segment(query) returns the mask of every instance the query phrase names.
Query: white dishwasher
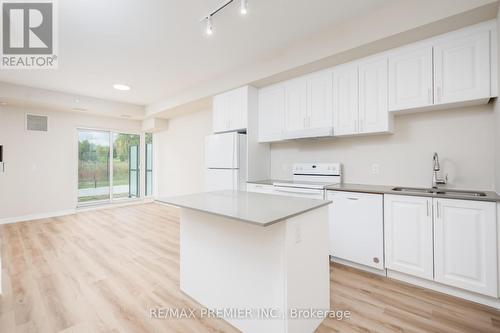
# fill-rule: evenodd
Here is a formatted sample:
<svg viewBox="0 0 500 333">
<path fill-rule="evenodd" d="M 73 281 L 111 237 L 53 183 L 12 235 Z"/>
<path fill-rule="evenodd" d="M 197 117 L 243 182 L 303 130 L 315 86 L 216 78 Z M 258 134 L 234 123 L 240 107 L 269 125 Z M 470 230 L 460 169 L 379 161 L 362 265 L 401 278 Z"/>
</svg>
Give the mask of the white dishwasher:
<svg viewBox="0 0 500 333">
<path fill-rule="evenodd" d="M 327 199 L 333 202 L 329 206 L 330 212 L 329 216 L 330 220 L 330 255 L 336 258 L 357 264 L 383 270 L 384 266 L 383 213 L 383 195 L 353 192 L 331 191 L 327 191 Z"/>
</svg>

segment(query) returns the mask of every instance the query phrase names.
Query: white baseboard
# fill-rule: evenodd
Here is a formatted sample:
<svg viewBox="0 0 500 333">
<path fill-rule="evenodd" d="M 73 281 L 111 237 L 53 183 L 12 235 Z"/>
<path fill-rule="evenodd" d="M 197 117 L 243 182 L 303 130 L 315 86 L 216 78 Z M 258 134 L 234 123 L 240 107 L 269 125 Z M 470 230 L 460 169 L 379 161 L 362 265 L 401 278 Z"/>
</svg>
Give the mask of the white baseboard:
<svg viewBox="0 0 500 333">
<path fill-rule="evenodd" d="M 123 202 L 102 204 L 98 205 L 92 205 L 65 210 L 60 211 L 26 215 L 22 216 L 13 217 L 5 218 L 0 219 L 0 224 L 7 224 L 30 221 L 63 216 L 68 215 L 74 214 L 80 212 L 96 210 L 110 209 L 125 206 L 147 203 L 155 201 L 151 198 L 144 198 L 146 199 L 141 199 Z"/>
<path fill-rule="evenodd" d="M 414 285 L 422 287 L 446 294 L 461 298 L 477 303 L 492 307 L 500 310 L 500 299 L 492 297 L 482 295 L 457 288 L 449 286 L 444 285 L 436 282 L 412 276 L 402 273 L 394 271 L 387 269 L 387 277 Z"/>
<path fill-rule="evenodd" d="M 76 209 L 70 209 L 68 210 L 64 210 L 60 211 L 35 214 L 26 215 L 22 216 L 12 217 L 0 219 L 0 224 L 6 224 L 36 220 L 56 217 L 74 214 L 76 213 Z"/>
</svg>

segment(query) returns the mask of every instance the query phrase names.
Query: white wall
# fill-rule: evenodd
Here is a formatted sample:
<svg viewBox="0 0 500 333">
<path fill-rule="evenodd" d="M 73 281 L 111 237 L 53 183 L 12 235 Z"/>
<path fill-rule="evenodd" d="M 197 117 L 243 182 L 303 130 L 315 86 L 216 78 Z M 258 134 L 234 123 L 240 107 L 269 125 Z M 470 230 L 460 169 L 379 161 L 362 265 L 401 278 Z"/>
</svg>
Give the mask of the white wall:
<svg viewBox="0 0 500 333">
<path fill-rule="evenodd" d="M 212 128 L 212 114 L 211 110 L 203 110 L 178 117 L 170 120 L 166 131 L 161 132 L 154 134 L 155 158 L 155 181 L 157 188 L 156 192 L 157 197 L 161 197 L 186 194 L 201 191 L 203 191 L 204 179 L 204 140 L 205 136 L 211 134 Z"/>
<path fill-rule="evenodd" d="M 272 144 L 271 153 L 272 177 L 278 179 L 287 179 L 291 177 L 291 167 L 294 162 L 323 162 L 338 161 L 344 164 L 344 181 L 350 183 L 380 184 L 414 186 L 431 186 L 433 152 L 439 152 L 442 170 L 450 175 L 450 187 L 490 190 L 495 189 L 495 116 L 493 104 L 488 105 L 397 116 L 395 120 L 395 134 L 331 139 L 286 142 Z M 380 174 L 372 175 L 372 163 L 380 164 Z"/>
<path fill-rule="evenodd" d="M 4 158 L 6 165 L 6 173 L 0 173 L 0 220 L 9 218 L 75 210 L 77 203 L 77 148 L 77 127 L 108 128 L 123 131 L 140 131 L 140 121 L 92 116 L 76 113 L 53 111 L 44 111 L 22 108 L 0 107 L 0 144 L 4 145 Z M 25 130 L 25 116 L 26 112 L 49 115 L 49 132 L 30 132 Z"/>
</svg>

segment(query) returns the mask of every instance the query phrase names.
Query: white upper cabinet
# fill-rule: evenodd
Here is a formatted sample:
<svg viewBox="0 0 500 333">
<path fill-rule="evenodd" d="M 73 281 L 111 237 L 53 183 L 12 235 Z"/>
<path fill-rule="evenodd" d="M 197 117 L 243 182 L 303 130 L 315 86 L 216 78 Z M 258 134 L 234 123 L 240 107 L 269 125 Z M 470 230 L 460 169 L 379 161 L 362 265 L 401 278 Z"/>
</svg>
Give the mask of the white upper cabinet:
<svg viewBox="0 0 500 333">
<path fill-rule="evenodd" d="M 410 112 L 438 109 L 447 107 L 485 103 L 492 97 L 497 96 L 497 81 L 496 66 L 497 60 L 496 21 L 489 21 L 476 25 L 362 59 L 286 81 L 274 86 L 261 89 L 264 101 L 260 102 L 261 108 L 273 108 L 277 111 L 261 111 L 261 129 L 260 142 L 302 138 L 352 135 L 393 132 L 393 112 L 403 111 Z M 228 121 L 235 128 L 243 124 L 234 125 L 230 116 L 224 116 L 225 111 L 221 111 L 221 116 L 214 115 L 214 127 L 226 129 Z M 232 109 L 232 103 L 214 102 L 221 110 Z M 275 124 L 264 124 L 264 119 L 275 119 Z M 272 93 L 266 89 L 278 89 Z"/>
<path fill-rule="evenodd" d="M 400 272 L 431 280 L 433 279 L 433 230 L 432 207 L 432 198 L 419 197 L 413 196 L 384 195 L 384 216 L 385 262 L 386 268 Z"/>
<path fill-rule="evenodd" d="M 497 286 L 498 282 L 497 267 L 497 250 L 496 207 L 494 202 L 484 202 L 464 200 L 440 199 L 434 199 L 434 230 L 435 280 L 442 283 L 497 298 Z"/>
<path fill-rule="evenodd" d="M 433 85 L 432 50 L 432 45 L 425 45 L 400 49 L 393 52 L 389 55 L 388 82 L 389 109 L 390 111 L 429 106 L 433 104 L 433 96 L 432 89 Z"/>
<path fill-rule="evenodd" d="M 284 85 L 280 84 L 260 89 L 259 92 L 259 115 L 258 119 L 259 123 L 259 129 L 258 134 L 259 142 L 269 142 L 282 140 L 285 105 L 285 89 Z"/>
<path fill-rule="evenodd" d="M 439 40 L 434 47 L 434 99 L 436 104 L 448 103 L 488 98 L 490 97 L 490 77 L 491 73 L 490 64 L 490 31 L 482 29 L 478 31 L 466 31 L 447 36 Z"/>
<path fill-rule="evenodd" d="M 307 81 L 302 78 L 298 78 L 285 83 L 285 115 L 284 130 L 285 134 L 298 132 L 307 128 Z"/>
<path fill-rule="evenodd" d="M 249 87 L 247 86 L 215 96 L 213 100 L 213 129 L 214 133 L 242 130 L 246 130 L 247 126 L 248 108 L 248 101 Z"/>
<path fill-rule="evenodd" d="M 331 69 L 312 74 L 307 77 L 307 116 L 306 125 L 311 128 L 333 128 L 333 119 L 332 104 L 333 100 L 332 97 L 333 93 L 332 88 L 333 78 Z"/>
<path fill-rule="evenodd" d="M 358 132 L 358 68 L 357 64 L 348 64 L 334 69 L 333 78 L 333 117 L 334 135 L 350 135 Z"/>
<path fill-rule="evenodd" d="M 222 97 L 224 95 L 218 95 L 213 98 L 213 114 L 212 112 L 213 120 L 213 130 L 215 133 L 220 132 L 224 132 L 227 127 L 227 107 L 226 105 L 227 99 Z"/>
<path fill-rule="evenodd" d="M 359 73 L 359 133 L 371 133 L 392 131 L 392 116 L 389 115 L 388 104 L 388 61 L 386 56 L 378 58 L 372 58 L 367 61 L 361 62 L 358 69 Z"/>
</svg>

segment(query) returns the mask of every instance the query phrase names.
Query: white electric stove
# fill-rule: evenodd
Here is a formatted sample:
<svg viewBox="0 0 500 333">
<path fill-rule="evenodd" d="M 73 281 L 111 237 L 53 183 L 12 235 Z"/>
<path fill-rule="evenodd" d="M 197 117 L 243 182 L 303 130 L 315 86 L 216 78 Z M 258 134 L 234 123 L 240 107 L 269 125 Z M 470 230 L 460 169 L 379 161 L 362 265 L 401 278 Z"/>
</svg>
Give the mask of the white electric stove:
<svg viewBox="0 0 500 333">
<path fill-rule="evenodd" d="M 341 183 L 342 179 L 341 163 L 296 163 L 293 167 L 293 180 L 288 182 L 273 182 L 275 193 L 284 195 L 322 199 L 324 198 L 325 187 L 331 185 Z"/>
</svg>

